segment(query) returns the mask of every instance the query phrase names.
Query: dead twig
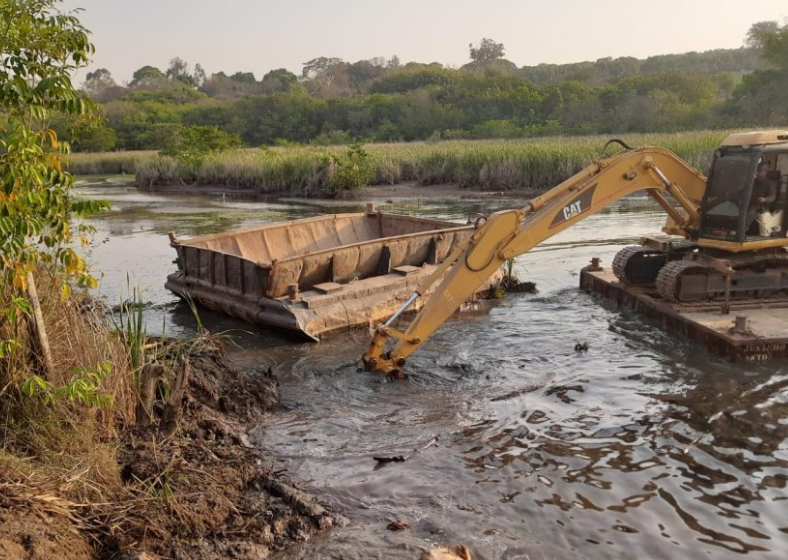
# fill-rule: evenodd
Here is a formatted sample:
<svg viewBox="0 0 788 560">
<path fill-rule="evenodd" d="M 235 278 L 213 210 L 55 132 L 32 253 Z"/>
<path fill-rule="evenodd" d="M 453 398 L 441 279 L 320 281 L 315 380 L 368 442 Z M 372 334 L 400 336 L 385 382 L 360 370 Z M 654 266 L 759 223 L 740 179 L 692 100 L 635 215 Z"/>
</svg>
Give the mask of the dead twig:
<svg viewBox="0 0 788 560">
<path fill-rule="evenodd" d="M 175 379 L 174 386 L 171 392 L 170 398 L 163 411 L 160 427 L 162 434 L 166 437 L 172 436 L 177 428 L 177 423 L 181 413 L 182 405 L 183 400 L 188 383 L 190 372 L 190 368 L 188 355 L 184 355 L 181 360 L 181 368 Z"/>
<path fill-rule="evenodd" d="M 138 400 L 135 415 L 137 425 L 144 428 L 150 426 L 153 420 L 153 406 L 155 399 L 155 388 L 157 380 L 163 376 L 165 372 L 165 368 L 160 364 L 148 363 L 141 369 L 139 380 L 140 387 Z"/>
</svg>

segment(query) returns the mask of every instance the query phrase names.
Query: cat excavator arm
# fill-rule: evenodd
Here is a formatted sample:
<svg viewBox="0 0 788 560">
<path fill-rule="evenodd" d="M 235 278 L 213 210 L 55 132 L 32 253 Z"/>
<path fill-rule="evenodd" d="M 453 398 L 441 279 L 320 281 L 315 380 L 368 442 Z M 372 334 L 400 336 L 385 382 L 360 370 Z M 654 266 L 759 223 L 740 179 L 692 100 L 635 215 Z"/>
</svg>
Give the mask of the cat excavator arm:
<svg viewBox="0 0 788 560">
<path fill-rule="evenodd" d="M 549 191 L 533 199 L 523 208 L 496 212 L 478 226 L 473 235 L 450 255 L 435 272 L 422 283 L 397 313 L 385 323 L 377 326 L 369 347 L 362 360 L 368 370 L 394 374 L 401 373 L 408 357 L 422 345 L 498 267 L 510 259 L 527 252 L 545 240 L 632 193 L 644 190 L 655 199 L 669 216 L 666 232 L 682 234 L 688 239 L 696 239 L 701 220 L 698 211 L 706 186 L 706 178 L 672 152 L 658 147 L 643 147 L 624 151 L 605 159 L 601 159 Z M 435 282 L 441 282 L 404 331 L 392 326 L 399 316 Z"/>
</svg>

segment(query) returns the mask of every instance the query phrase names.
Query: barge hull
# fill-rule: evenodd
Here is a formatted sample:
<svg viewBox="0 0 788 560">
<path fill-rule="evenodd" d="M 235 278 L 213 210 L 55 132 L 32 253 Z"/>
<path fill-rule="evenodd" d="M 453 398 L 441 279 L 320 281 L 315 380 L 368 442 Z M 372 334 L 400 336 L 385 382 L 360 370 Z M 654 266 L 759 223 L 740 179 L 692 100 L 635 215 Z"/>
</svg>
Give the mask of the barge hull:
<svg viewBox="0 0 788 560">
<path fill-rule="evenodd" d="M 312 290 L 300 293 L 296 300 L 288 297 L 274 298 L 242 299 L 215 289 L 185 282 L 182 272 L 169 275 L 165 287 L 180 296 L 187 295 L 206 307 L 252 323 L 303 335 L 316 342 L 324 335 L 359 328 L 371 327 L 391 317 L 410 296 L 418 285 L 436 269 L 437 265 L 424 265 L 407 270 L 355 281 L 349 284 L 337 285 L 329 291 Z M 498 288 L 503 278 L 503 271 L 496 271 L 476 292 L 468 303 L 489 297 L 492 291 Z M 418 311 L 439 282 L 435 282 L 432 288 L 409 307 L 408 311 Z"/>
</svg>

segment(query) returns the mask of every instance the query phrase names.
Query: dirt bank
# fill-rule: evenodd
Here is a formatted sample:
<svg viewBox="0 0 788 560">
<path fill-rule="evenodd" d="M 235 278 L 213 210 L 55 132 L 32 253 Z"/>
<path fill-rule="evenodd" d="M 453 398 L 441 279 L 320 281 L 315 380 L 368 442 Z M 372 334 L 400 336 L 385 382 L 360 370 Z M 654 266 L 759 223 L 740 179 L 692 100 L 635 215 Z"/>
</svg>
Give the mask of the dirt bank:
<svg viewBox="0 0 788 560">
<path fill-rule="evenodd" d="M 484 190 L 461 187 L 455 184 L 423 185 L 416 183 L 403 183 L 394 185 L 380 185 L 370 186 L 351 193 L 357 199 L 371 198 L 402 199 L 411 199 L 415 198 L 444 200 L 448 199 L 455 200 L 466 200 L 470 201 L 477 200 L 502 199 L 528 199 L 544 192 L 532 189 L 512 190 Z"/>
<path fill-rule="evenodd" d="M 325 195 L 315 194 L 299 196 L 298 193 L 258 193 L 252 190 L 222 185 L 156 185 L 152 187 L 138 187 L 146 191 L 169 193 L 184 193 L 245 198 L 298 198 L 351 200 L 408 199 L 417 198 L 439 200 L 460 200 L 517 199 L 528 199 L 544 192 L 535 189 L 509 190 L 484 190 L 461 187 L 455 184 L 423 185 L 413 182 L 391 185 L 375 185 L 352 191 L 344 191 L 336 195 Z"/>
<path fill-rule="evenodd" d="M 341 517 L 325 509 L 315 499 L 296 488 L 284 472 L 274 472 L 271 459 L 248 441 L 247 432 L 275 409 L 279 401 L 278 382 L 269 369 L 242 370 L 229 361 L 220 343 L 210 337 L 201 337 L 189 346 L 189 383 L 181 402 L 176 436 L 165 438 L 156 422 L 146 427 L 135 426 L 126 431 L 119 463 L 126 493 L 114 503 L 91 505 L 89 515 L 80 504 L 59 503 L 56 490 L 3 484 L 0 488 L 0 559 L 30 560 L 139 559 L 218 560 L 228 558 L 247 560 L 266 558 L 291 543 L 308 540 L 342 521 Z M 157 405 L 153 416 L 162 414 L 161 407 Z"/>
</svg>

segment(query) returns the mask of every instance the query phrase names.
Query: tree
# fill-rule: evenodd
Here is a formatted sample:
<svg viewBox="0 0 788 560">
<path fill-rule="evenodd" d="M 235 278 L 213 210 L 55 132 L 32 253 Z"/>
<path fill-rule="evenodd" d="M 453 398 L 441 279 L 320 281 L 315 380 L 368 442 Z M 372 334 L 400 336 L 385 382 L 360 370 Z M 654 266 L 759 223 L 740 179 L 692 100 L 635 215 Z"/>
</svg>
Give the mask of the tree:
<svg viewBox="0 0 788 560">
<path fill-rule="evenodd" d="M 774 126 L 788 119 L 788 107 L 785 102 L 785 93 L 788 89 L 788 25 L 780 26 L 775 22 L 760 22 L 751 26 L 745 41 L 747 45 L 757 50 L 760 54 L 772 67 L 764 70 L 759 70 L 745 76 L 740 85 L 736 87 L 726 108 L 738 121 L 751 125 Z"/>
<path fill-rule="evenodd" d="M 94 99 L 100 97 L 105 90 L 117 86 L 111 75 L 110 71 L 105 68 L 100 68 L 92 72 L 89 72 L 86 76 L 84 87 L 85 91 Z"/>
<path fill-rule="evenodd" d="M 781 69 L 788 69 L 788 25 L 780 27 L 778 23 L 773 21 L 766 21 L 757 23 L 752 25 L 745 40 L 745 44 L 751 47 L 758 49 L 766 60 L 774 66 Z"/>
<path fill-rule="evenodd" d="M 327 98 L 347 91 L 348 87 L 347 64 L 341 59 L 333 57 L 318 57 L 303 64 L 302 77 L 307 80 L 310 80 L 311 89 L 317 96 Z"/>
<path fill-rule="evenodd" d="M 388 72 L 383 76 L 378 79 L 371 85 L 370 90 L 375 93 L 402 93 L 434 85 L 447 86 L 457 81 L 459 77 L 459 73 L 455 70 L 449 70 L 441 68 L 422 67 L 420 68 L 403 69 Z"/>
<path fill-rule="evenodd" d="M 193 82 L 196 87 L 200 87 L 205 84 L 206 79 L 206 75 L 205 71 L 202 66 L 198 63 L 199 64 L 195 64 L 194 71 L 192 75 Z"/>
<path fill-rule="evenodd" d="M 477 48 L 473 44 L 469 44 L 470 56 L 474 64 L 482 66 L 490 63 L 496 60 L 503 58 L 504 54 L 504 45 L 487 38 L 483 38 Z"/>
<path fill-rule="evenodd" d="M 89 129 L 81 133 L 75 147 L 82 152 L 102 152 L 109 151 L 115 148 L 118 140 L 116 131 L 114 129 L 101 125 Z"/>
<path fill-rule="evenodd" d="M 248 84 L 256 84 L 256 79 L 253 72 L 242 72 L 238 71 L 229 78 L 236 82 Z"/>
<path fill-rule="evenodd" d="M 250 84 L 242 81 L 238 81 L 229 77 L 223 72 L 219 72 L 212 75 L 204 81 L 199 90 L 211 97 L 227 99 L 234 98 L 254 93 L 255 87 L 254 83 Z"/>
<path fill-rule="evenodd" d="M 270 71 L 264 75 L 260 83 L 262 92 L 268 94 L 284 92 L 284 93 L 293 91 L 298 88 L 298 78 L 295 74 L 285 69 L 281 68 Z"/>
<path fill-rule="evenodd" d="M 198 87 L 197 78 L 190 72 L 188 63 L 179 57 L 171 59 L 169 67 L 166 73 L 167 78 L 179 81 L 187 85 L 194 87 Z M 204 71 L 203 73 L 203 80 L 204 78 Z"/>
<path fill-rule="evenodd" d="M 20 295 L 39 266 L 48 264 L 62 280 L 62 291 L 68 293 L 71 279 L 83 285 L 95 285 L 95 281 L 89 274 L 84 261 L 71 246 L 73 239 L 88 234 L 87 226 L 71 226 L 72 221 L 106 206 L 100 203 L 74 200 L 70 192 L 74 179 L 64 168 L 63 155 L 68 153 L 69 145 L 59 140 L 50 123 L 56 111 L 74 118 L 95 112 L 94 104 L 78 94 L 71 81 L 72 72 L 85 66 L 93 49 L 86 30 L 75 16 L 61 13 L 56 7 L 60 0 L 6 0 L 0 4 L 0 28 L 3 34 L 0 43 L 0 112 L 4 117 L 4 126 L 0 130 L 0 277 L 0 315 L 13 323 L 24 315 L 29 307 Z M 14 351 L 16 341 L 0 337 L 0 358 Z"/>
<path fill-rule="evenodd" d="M 385 59 L 381 58 L 364 60 L 348 65 L 347 72 L 349 82 L 354 91 L 358 92 L 362 92 L 367 90 L 370 83 L 376 78 L 385 72 Z"/>
<path fill-rule="evenodd" d="M 166 78 L 165 74 L 159 69 L 152 66 L 146 65 L 135 71 L 132 77 L 132 80 L 129 85 L 133 88 L 155 88 L 160 87 L 165 82 Z"/>
<path fill-rule="evenodd" d="M 339 65 L 345 64 L 342 59 L 333 57 L 318 57 L 303 64 L 302 76 L 306 79 L 314 79 L 331 74 L 333 69 Z"/>
</svg>

